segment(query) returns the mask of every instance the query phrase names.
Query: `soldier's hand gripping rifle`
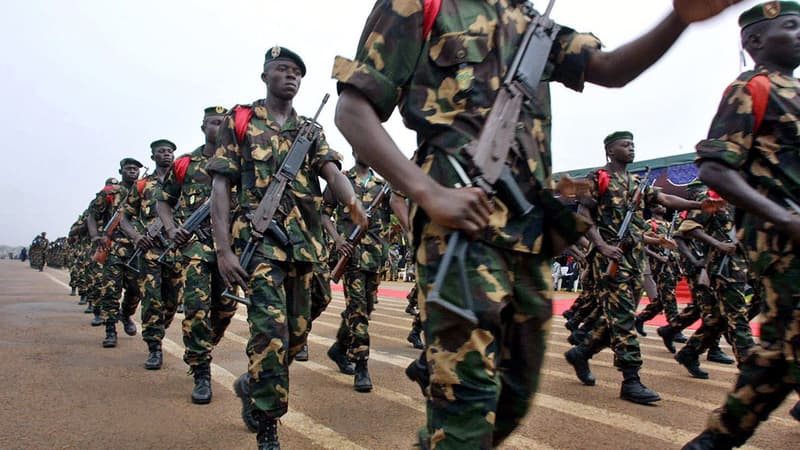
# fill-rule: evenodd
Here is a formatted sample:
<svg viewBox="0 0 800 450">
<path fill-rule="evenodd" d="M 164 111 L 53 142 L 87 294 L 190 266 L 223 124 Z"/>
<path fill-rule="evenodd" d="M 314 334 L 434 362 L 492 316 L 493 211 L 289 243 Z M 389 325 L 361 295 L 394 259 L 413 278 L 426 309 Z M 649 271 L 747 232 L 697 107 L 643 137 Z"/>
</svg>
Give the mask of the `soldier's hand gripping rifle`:
<svg viewBox="0 0 800 450">
<path fill-rule="evenodd" d="M 463 152 L 468 162 L 469 177 L 452 155 L 449 160 L 461 179 L 464 186 L 473 185 L 480 187 L 491 196 L 498 196 L 514 215 L 524 215 L 533 211 L 533 205 L 527 200 L 517 184 L 506 161 L 516 135 L 522 104 L 534 100 L 555 38 L 561 28 L 548 17 L 556 0 L 550 0 L 544 14 L 533 18 L 527 28 L 501 86 L 498 91 L 487 119 L 477 139 L 464 148 Z M 472 297 L 466 274 L 465 259 L 468 242 L 462 242 L 461 231 L 454 231 L 451 235 L 426 303 L 436 305 L 453 313 L 474 324 L 478 321 L 473 309 Z M 442 299 L 440 293 L 443 281 L 453 261 L 455 257 L 460 273 L 461 293 L 463 297 L 463 308 Z"/>
<path fill-rule="evenodd" d="M 633 197 L 627 206 L 627 210 L 623 222 L 619 228 L 616 237 L 616 241 L 623 252 L 623 254 L 627 252 L 627 245 L 624 244 L 624 239 L 630 226 L 631 221 L 636 210 L 639 206 L 640 201 L 645 189 L 648 185 L 648 180 L 650 172 L 650 168 L 647 166 L 645 175 L 642 178 Z M 612 277 L 616 276 L 619 266 L 619 261 L 615 259 L 612 259 L 607 269 L 606 274 Z"/>
<path fill-rule="evenodd" d="M 122 211 L 118 208 L 112 216 L 102 234 L 100 241 L 91 257 L 93 261 L 103 264 L 107 259 L 111 243 L 111 237 L 119 226 L 122 215 Z"/>
<path fill-rule="evenodd" d="M 240 257 L 240 265 L 246 271 L 255 252 L 261 244 L 265 234 L 269 233 L 284 246 L 288 244 L 289 240 L 274 220 L 274 216 L 286 188 L 295 178 L 305 160 L 307 153 L 317 140 L 322 128 L 317 120 L 320 113 L 329 98 L 329 93 L 325 95 L 313 119 L 304 122 L 288 153 L 280 167 L 267 188 L 265 193 L 253 214 L 251 219 L 250 236 L 245 248 Z M 249 306 L 251 305 L 250 298 L 237 296 L 226 289 L 222 295 L 225 297 Z"/>
<path fill-rule="evenodd" d="M 723 273 L 726 271 L 730 261 L 730 254 L 726 253 L 723 258 L 717 271 L 715 275 L 718 277 L 723 277 Z M 732 228 L 728 233 L 728 238 L 730 243 L 737 244 L 736 229 Z"/>
<path fill-rule="evenodd" d="M 167 248 L 170 244 L 164 235 L 163 230 L 163 224 L 159 216 L 153 221 L 150 225 L 146 227 L 144 236 L 153 240 L 157 240 L 161 248 Z M 136 273 L 140 272 L 139 268 L 133 265 L 133 262 L 142 254 L 143 250 L 142 248 L 137 246 L 136 250 L 125 264 L 126 267 Z"/>
<path fill-rule="evenodd" d="M 203 241 L 207 238 L 206 234 L 202 231 L 201 226 L 209 216 L 211 207 L 209 198 L 184 221 L 182 228 L 187 231 L 190 235 L 195 234 Z M 158 264 L 167 265 L 165 259 L 177 245 L 175 242 L 170 242 L 166 249 L 157 260 Z"/>
<path fill-rule="evenodd" d="M 366 232 L 369 225 L 369 221 L 372 217 L 374 209 L 378 207 L 385 196 L 389 193 L 391 189 L 390 185 L 386 183 L 369 205 L 365 212 L 368 222 L 367 227 L 357 226 L 355 227 L 346 239 L 353 247 L 357 246 Z M 331 273 L 331 278 L 334 282 L 338 283 L 341 278 L 344 271 L 352 256 L 353 255 L 342 255 Z"/>
</svg>

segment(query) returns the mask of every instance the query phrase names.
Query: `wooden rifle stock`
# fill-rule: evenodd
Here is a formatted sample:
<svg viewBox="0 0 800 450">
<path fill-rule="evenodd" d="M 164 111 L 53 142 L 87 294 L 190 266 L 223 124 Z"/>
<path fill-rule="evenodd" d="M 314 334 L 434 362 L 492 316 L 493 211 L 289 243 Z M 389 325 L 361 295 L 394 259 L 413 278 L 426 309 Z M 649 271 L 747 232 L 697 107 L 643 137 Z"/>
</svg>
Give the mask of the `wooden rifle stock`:
<svg viewBox="0 0 800 450">
<path fill-rule="evenodd" d="M 108 225 L 103 232 L 102 243 L 96 248 L 94 253 L 92 256 L 92 260 L 101 264 L 105 263 L 109 254 L 111 242 L 111 237 L 119 225 L 121 218 L 121 213 L 118 209 L 112 217 Z"/>
<path fill-rule="evenodd" d="M 351 259 L 351 256 L 343 255 L 339 259 L 331 274 L 331 278 L 334 282 L 338 283 L 342 276 L 345 268 Z M 391 189 L 390 185 L 387 183 L 375 197 L 365 212 L 368 220 L 372 217 L 374 209 L 378 206 L 385 196 Z M 350 234 L 347 239 L 347 242 L 351 243 L 354 247 L 360 242 L 367 230 L 367 227 L 356 226 L 356 227 Z"/>
</svg>

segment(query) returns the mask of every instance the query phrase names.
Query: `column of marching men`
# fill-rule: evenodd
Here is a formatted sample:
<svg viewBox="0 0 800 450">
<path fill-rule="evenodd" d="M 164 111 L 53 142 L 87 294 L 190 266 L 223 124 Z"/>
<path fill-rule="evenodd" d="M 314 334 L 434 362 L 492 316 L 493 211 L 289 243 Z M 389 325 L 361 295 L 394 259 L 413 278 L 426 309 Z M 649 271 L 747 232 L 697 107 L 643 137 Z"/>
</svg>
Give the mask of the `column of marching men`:
<svg viewBox="0 0 800 450">
<path fill-rule="evenodd" d="M 346 305 L 336 339 L 326 354 L 342 373 L 352 375 L 355 392 L 371 392 L 369 323 L 388 250 L 392 212 L 399 220 L 402 237 L 411 240 L 417 277 L 406 311 L 414 316 L 408 343 L 425 351 L 405 371 L 427 397 L 427 424 L 418 435 L 420 448 L 489 448 L 500 444 L 518 425 L 536 391 L 552 304 L 548 272 L 550 259 L 564 251 L 582 263 L 581 294 L 565 315 L 571 349 L 564 354 L 582 384 L 595 385 L 590 358 L 608 346 L 621 375 L 620 399 L 649 405 L 661 399 L 639 376 L 643 364 L 637 334 L 646 335 L 644 324 L 663 311 L 669 323 L 656 329 L 666 348 L 692 377 L 708 378 L 699 356 L 716 363 L 737 364 L 742 374 L 724 406 L 714 412 L 706 430 L 686 448 L 729 448 L 742 444 L 798 384 L 797 242 L 800 238 L 797 172 L 800 86 L 792 73 L 799 63 L 800 6 L 794 2 L 767 2 L 747 10 L 740 18 L 743 46 L 758 65 L 729 86 L 707 139 L 697 145 L 702 179 L 688 185 L 689 199 L 666 194 L 627 168 L 636 155 L 633 132 L 614 131 L 602 142 L 607 164 L 584 179 L 559 182 L 560 199 L 554 198 L 550 171 L 549 110 L 545 83 L 519 110 L 507 158 L 492 186 L 503 186 L 490 201 L 470 140 L 480 137 L 503 73 L 526 27 L 532 23 L 553 33 L 545 79 L 580 91 L 586 81 L 611 87 L 627 83 L 656 61 L 690 23 L 712 17 L 734 2 L 675 1 L 674 10 L 652 32 L 613 52 L 603 52 L 598 38 L 544 20 L 525 2 L 429 1 L 379 2 L 369 16 L 355 60 L 337 57 L 333 72 L 340 94 L 335 122 L 353 147 L 354 168 L 342 171 L 340 154 L 329 147 L 321 125 L 292 108 L 307 66 L 299 55 L 280 45 L 266 51 L 262 76 L 267 97 L 229 109 L 215 105 L 202 111 L 203 144 L 176 159 L 177 145 L 162 138 L 150 143 L 154 172 L 140 179 L 141 162 L 127 156 L 119 162 L 119 179 L 110 177 L 69 231 L 71 285 L 94 316 L 90 324 L 103 328 L 102 348 L 116 347 L 118 326 L 131 337 L 139 332 L 131 317 L 140 307 L 145 369 L 158 371 L 163 363 L 161 341 L 181 306 L 184 359 L 195 382 L 190 399 L 199 405 L 212 401 L 211 356 L 239 306 L 246 305 L 250 336 L 247 346 L 248 370 L 234 383 L 246 427 L 256 434 L 259 448 L 279 448 L 278 419 L 288 411 L 289 363 L 308 359 L 307 337 L 314 321 L 331 301 L 330 279 L 342 279 Z M 420 147 L 409 163 L 380 125 L 398 104 L 406 124 L 419 134 Z M 503 36 L 494 47 L 476 37 L 471 25 L 479 11 Z M 48 242 L 43 232 L 30 246 L 31 266 L 41 270 Z M 692 303 L 679 311 L 674 289 L 682 276 L 690 286 Z M 748 322 L 761 312 L 764 319 L 758 344 Z M 733 348 L 733 360 L 718 347 L 723 336 Z M 689 338 L 680 333 L 697 320 L 702 324 Z M 639 301 L 646 294 L 649 304 L 640 310 Z M 800 421 L 800 404 L 791 413 Z"/>
</svg>

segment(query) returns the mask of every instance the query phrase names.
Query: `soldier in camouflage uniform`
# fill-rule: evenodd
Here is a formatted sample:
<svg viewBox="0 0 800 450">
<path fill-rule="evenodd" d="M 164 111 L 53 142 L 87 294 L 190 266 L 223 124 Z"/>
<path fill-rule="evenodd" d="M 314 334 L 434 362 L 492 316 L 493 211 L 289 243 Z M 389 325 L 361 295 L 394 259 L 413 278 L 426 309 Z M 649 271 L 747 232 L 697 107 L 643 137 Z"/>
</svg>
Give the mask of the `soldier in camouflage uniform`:
<svg viewBox="0 0 800 450">
<path fill-rule="evenodd" d="M 78 304 L 87 304 L 86 295 L 87 287 L 86 280 L 85 261 L 86 249 L 90 242 L 86 226 L 86 215 L 84 211 L 71 226 L 68 235 L 68 239 L 70 251 L 69 257 L 70 279 L 70 285 L 72 289 L 72 296 L 76 291 L 80 298 Z"/>
<path fill-rule="evenodd" d="M 346 304 L 335 342 L 327 353 L 343 373 L 348 361 L 354 363 L 354 389 L 359 392 L 370 392 L 373 386 L 368 370 L 369 346 L 369 317 L 376 301 L 381 272 L 387 257 L 390 228 L 390 213 L 394 212 L 401 219 L 404 230 L 407 211 L 403 198 L 390 193 L 382 198 L 382 202 L 373 206 L 369 226 L 357 246 L 347 240 L 357 226 L 348 217 L 348 209 L 342 205 L 338 206 L 331 190 L 327 189 L 323 194 L 324 208 L 322 214 L 323 224 L 333 239 L 340 258 L 346 256 L 350 257 L 342 277 Z M 354 153 L 356 165 L 345 173 L 358 199 L 364 208 L 369 207 L 387 183 L 379 177 Z M 331 221 L 331 217 L 336 217 L 336 225 Z"/>
<path fill-rule="evenodd" d="M 714 345 L 724 331 L 731 339 L 737 361 L 741 362 L 754 344 L 747 315 L 747 307 L 744 295 L 744 288 L 747 277 L 747 263 L 743 248 L 732 242 L 730 237 L 733 229 L 733 216 L 731 208 L 723 208 L 712 214 L 701 212 L 691 212 L 681 225 L 678 231 L 682 235 L 707 244 L 709 251 L 706 269 L 707 275 L 703 281 L 708 287 L 702 299 L 706 313 L 702 314 L 702 325 L 690 338 L 684 347 L 675 355 L 675 359 L 688 370 L 693 377 L 706 379 L 709 375 L 699 367 L 698 356 Z M 709 189 L 703 196 L 707 197 L 719 197 Z"/>
<path fill-rule="evenodd" d="M 122 211 L 122 203 L 126 200 L 129 190 L 138 188 L 137 181 L 142 164 L 133 158 L 125 158 L 120 161 L 121 184 L 108 186 L 100 192 L 90 206 L 90 213 L 87 217 L 87 225 L 92 239 L 96 246 L 110 246 L 107 258 L 102 264 L 102 274 L 100 280 L 100 301 L 101 316 L 106 328 L 106 335 L 102 343 L 103 347 L 110 348 L 115 347 L 117 342 L 116 324 L 117 320 L 122 320 L 126 334 L 132 336 L 136 334 L 136 328 L 130 317 L 136 310 L 141 298 L 140 276 L 124 266 L 134 252 L 131 240 L 118 226 L 112 235 L 110 244 L 106 242 L 104 235 L 98 232 L 97 220 L 101 218 L 106 227 L 110 227 L 114 213 Z M 125 292 L 121 309 L 119 300 L 122 295 L 123 287 Z"/>
<path fill-rule="evenodd" d="M 46 237 L 46 233 L 42 232 L 34 238 L 29 248 L 28 254 L 30 261 L 30 266 L 35 269 L 39 270 L 41 273 L 46 262 L 46 254 L 49 242 Z"/>
<path fill-rule="evenodd" d="M 310 310 L 310 298 L 314 263 L 318 263 L 324 241 L 321 220 L 322 195 L 319 178 L 323 177 L 336 195 L 337 200 L 349 206 L 351 216 L 357 224 L 366 225 L 366 216 L 347 179 L 340 171 L 337 154 L 331 152 L 322 131 L 311 148 L 294 181 L 286 187 L 274 219 L 290 241 L 284 246 L 273 233 L 265 233 L 248 267 L 241 267 L 236 254 L 241 253 L 251 236 L 251 224 L 248 216 L 256 210 L 306 119 L 299 116 L 292 106 L 292 100 L 297 93 L 306 70 L 302 59 L 290 50 L 277 46 L 267 52 L 261 77 L 267 88 L 267 99 L 257 101 L 245 109 L 238 107 L 226 117 L 220 130 L 217 152 L 206 167 L 212 178 L 212 224 L 220 276 L 228 289 L 238 286 L 246 291 L 251 302 L 247 309 L 250 337 L 247 347 L 249 377 L 240 377 L 236 391 L 244 400 L 243 416 L 253 415 L 257 423 L 259 448 L 278 448 L 277 419 L 287 413 L 289 393 L 289 364 L 306 343 Z M 231 186 L 238 186 L 239 205 L 231 225 L 230 204 Z M 241 127 L 241 142 L 235 123 L 249 111 L 246 131 Z"/>
<path fill-rule="evenodd" d="M 164 252 L 168 244 L 160 228 L 157 236 L 149 236 L 146 231 L 154 222 L 161 223 L 157 215 L 156 206 L 159 195 L 159 185 L 172 167 L 176 145 L 169 140 L 159 139 L 151 143 L 151 158 L 157 167 L 153 173 L 139 181 L 136 189 L 130 189 L 124 206 L 121 227 L 126 234 L 132 237 L 134 246 L 142 252 L 126 269 L 137 269 L 142 281 L 142 306 L 141 310 L 142 338 L 147 345 L 149 353 L 144 365 L 147 370 L 159 370 L 164 362 L 161 345 L 166 330 L 170 325 L 176 312 L 182 281 L 182 273 L 180 264 L 159 264 L 158 259 Z"/>
<path fill-rule="evenodd" d="M 113 194 L 118 188 L 119 180 L 113 177 L 105 180 L 103 189 L 97 193 L 84 212 L 86 223 L 86 232 L 89 243 L 85 248 L 83 258 L 85 266 L 85 279 L 87 303 L 87 307 L 84 313 L 94 313 L 91 326 L 99 326 L 105 324 L 101 314 L 100 302 L 103 279 L 103 264 L 94 258 L 95 251 L 100 245 L 102 231 L 107 224 L 106 220 L 113 216 L 113 212 L 95 217 L 92 211 L 92 205 L 100 200 L 100 195 L 107 200 L 113 199 Z M 94 220 L 93 224 L 95 237 L 90 230 L 90 216 Z"/>
<path fill-rule="evenodd" d="M 497 445 L 510 434 L 527 411 L 538 383 L 538 374 L 544 354 L 545 332 L 551 313 L 549 258 L 560 251 L 542 231 L 546 216 L 550 230 L 562 232 L 572 241 L 581 230 L 573 216 L 548 200 L 552 186 L 549 148 L 550 116 L 548 84 L 541 84 L 536 101 L 524 107 L 517 126 L 517 143 L 509 155 L 509 166 L 525 197 L 540 206 L 524 217 L 511 217 L 505 204 L 492 208 L 485 193 L 479 188 L 452 189 L 463 184 L 447 154 L 467 162 L 459 150 L 478 135 L 530 18 L 525 2 L 442 1 L 440 9 L 425 17 L 423 0 L 387 1 L 378 1 L 366 23 L 354 62 L 338 56 L 333 71 L 341 92 L 337 109 L 337 125 L 362 158 L 416 204 L 411 208 L 420 300 L 427 296 L 453 228 L 473 233 L 465 260 L 479 326 L 420 301 L 430 372 L 428 424 L 421 437 L 423 444 L 443 448 L 473 448 Z M 689 23 L 721 9 L 712 7 L 700 15 L 680 1 L 682 19 L 674 12 L 652 33 L 617 52 L 603 53 L 596 37 L 562 27 L 553 46 L 544 78 L 580 91 L 586 81 L 604 85 L 625 84 L 658 59 Z M 411 164 L 381 127 L 398 104 L 406 125 L 415 130 L 422 145 Z M 461 306 L 459 273 L 455 269 L 446 275 L 441 289 L 442 300 Z"/>
<path fill-rule="evenodd" d="M 210 225 L 210 220 L 206 219 L 200 228 L 200 233 L 190 233 L 180 225 L 210 198 L 211 188 L 211 178 L 204 168 L 216 150 L 217 133 L 228 109 L 218 106 L 205 108 L 201 128 L 205 138 L 205 143 L 192 152 L 177 159 L 174 165 L 174 170 L 169 172 L 163 182 L 157 207 L 168 237 L 178 245 L 179 257 L 173 264 L 183 264 L 183 289 L 184 319 L 182 324 L 185 361 L 194 377 L 195 383 L 191 396 L 192 402 L 198 404 L 210 403 L 212 396 L 210 376 L 211 351 L 223 336 L 236 310 L 236 302 L 221 295 L 224 287 L 218 271 Z"/>
<path fill-rule="evenodd" d="M 677 264 L 672 251 L 661 248 L 651 249 L 648 245 L 647 250 L 651 270 L 657 286 L 657 296 L 650 299 L 650 303 L 635 317 L 636 328 L 640 335 L 645 336 L 644 323 L 650 320 L 663 311 L 669 321 L 678 314 L 675 292 L 678 276 Z M 670 231 L 671 223 L 663 219 L 667 209 L 661 205 L 657 205 L 651 209 L 652 217 L 648 222 L 655 234 L 665 236 L 675 229 L 673 224 Z"/>
<path fill-rule="evenodd" d="M 704 431 L 684 447 L 688 449 L 726 449 L 743 445 L 759 425 L 800 383 L 800 285 L 797 281 L 800 277 L 800 212 L 796 207 L 800 202 L 800 119 L 800 81 L 792 74 L 800 64 L 800 3 L 782 1 L 762 3 L 744 12 L 739 18 L 742 45 L 756 63 L 755 68 L 740 75 L 725 91 L 707 137 L 697 145 L 700 178 L 737 208 L 737 225 L 739 241 L 746 247 L 751 270 L 763 281 L 762 323 L 760 341 L 740 364 L 740 373 L 723 406 L 713 412 Z"/>
<path fill-rule="evenodd" d="M 590 192 L 582 201 L 582 210 L 595 222 L 588 234 L 595 247 L 593 267 L 598 300 L 603 312 L 603 319 L 598 322 L 591 335 L 578 345 L 565 353 L 566 360 L 574 367 L 579 379 L 586 385 L 595 385 L 595 380 L 588 367 L 588 359 L 609 345 L 615 353 L 614 364 L 624 375 L 619 397 L 637 403 L 647 404 L 660 400 L 660 395 L 641 384 L 638 374 L 642 363 L 639 343 L 634 331 L 636 305 L 635 299 L 642 291 L 642 276 L 644 268 L 643 247 L 650 237 L 644 233 L 651 227 L 644 222 L 642 205 L 649 206 L 660 204 L 678 210 L 700 208 L 700 203 L 663 193 L 649 184 L 649 180 L 643 179 L 629 173 L 627 167 L 634 159 L 634 145 L 632 133 L 624 131 L 610 134 L 604 141 L 606 155 L 609 161 L 605 168 L 597 170 L 587 177 L 590 181 Z M 621 242 L 617 238 L 617 233 L 622 225 L 627 209 L 633 207 L 633 216 Z M 617 260 L 618 268 L 615 274 L 609 273 L 608 268 L 612 260 Z M 644 188 L 638 204 L 631 204 L 640 186 Z"/>
</svg>

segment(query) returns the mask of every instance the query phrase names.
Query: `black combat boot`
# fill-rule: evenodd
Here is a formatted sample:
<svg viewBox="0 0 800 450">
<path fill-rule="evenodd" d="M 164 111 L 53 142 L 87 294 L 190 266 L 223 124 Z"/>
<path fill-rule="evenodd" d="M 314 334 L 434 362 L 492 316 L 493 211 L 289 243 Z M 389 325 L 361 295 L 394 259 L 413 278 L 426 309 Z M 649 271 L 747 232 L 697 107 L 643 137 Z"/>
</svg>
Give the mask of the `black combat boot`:
<svg viewBox="0 0 800 450">
<path fill-rule="evenodd" d="M 212 398 L 211 381 L 210 365 L 206 362 L 193 367 L 192 371 L 195 384 L 191 396 L 192 403 L 197 404 L 209 404 Z"/>
<path fill-rule="evenodd" d="M 642 336 L 647 336 L 647 334 L 644 328 L 644 322 L 642 318 L 637 315 L 634 320 L 636 320 L 634 324 L 638 334 Z"/>
<path fill-rule="evenodd" d="M 94 315 L 92 321 L 90 322 L 91 326 L 99 326 L 104 324 L 105 322 L 102 317 L 100 308 L 98 307 L 94 307 L 92 308 L 92 312 Z"/>
<path fill-rule="evenodd" d="M 242 403 L 242 407 L 241 416 L 246 426 L 250 432 L 255 433 L 259 430 L 259 421 L 254 417 L 252 400 L 250 395 L 249 378 L 249 373 L 244 373 L 235 381 L 233 386 L 235 393 Z"/>
<path fill-rule="evenodd" d="M 800 421 L 800 401 L 798 401 L 790 411 L 790 415 L 798 421 Z"/>
<path fill-rule="evenodd" d="M 681 332 L 679 332 L 674 335 L 673 340 L 674 342 L 681 343 L 685 343 L 688 341 L 688 337 Z"/>
<path fill-rule="evenodd" d="M 87 307 L 84 311 L 85 314 L 90 314 L 94 312 L 95 310 L 95 306 L 93 305 L 97 302 L 90 301 L 92 300 L 87 299 Z"/>
<path fill-rule="evenodd" d="M 345 352 L 341 345 L 336 341 L 329 349 L 327 352 L 328 357 L 338 366 L 340 372 L 347 375 L 355 375 L 355 368 L 353 363 L 348 360 Z"/>
<path fill-rule="evenodd" d="M 405 311 L 406 313 L 413 316 L 417 315 L 417 312 L 414 305 L 410 303 L 406 306 Z"/>
<path fill-rule="evenodd" d="M 76 289 L 75 287 L 71 287 L 71 291 L 69 295 L 72 296 L 76 296 Z"/>
<path fill-rule="evenodd" d="M 673 342 L 676 334 L 674 330 L 668 325 L 666 326 L 662 326 L 657 329 L 657 334 L 661 337 L 665 347 L 669 352 L 675 354 L 676 350 Z"/>
<path fill-rule="evenodd" d="M 366 393 L 371 391 L 373 387 L 371 379 L 368 370 L 368 361 L 366 358 L 362 358 L 355 364 L 354 385 L 354 389 L 358 392 L 362 392 Z"/>
<path fill-rule="evenodd" d="M 274 419 L 264 419 L 260 421 L 257 433 L 257 440 L 258 450 L 280 450 L 280 445 L 277 430 L 277 421 Z"/>
<path fill-rule="evenodd" d="M 702 379 L 708 379 L 710 374 L 700 368 L 699 358 L 697 352 L 693 349 L 685 346 L 674 356 L 675 360 L 686 368 L 692 377 Z"/>
<path fill-rule="evenodd" d="M 720 435 L 707 431 L 705 431 L 683 446 L 681 450 L 729 450 L 733 449 L 733 445 L 730 439 Z"/>
<path fill-rule="evenodd" d="M 87 298 L 83 295 L 81 295 L 79 300 L 78 305 L 84 305 L 88 303 L 88 302 Z M 91 312 L 91 311 L 92 310 L 88 311 Z M 86 312 L 85 310 L 84 312 Z"/>
<path fill-rule="evenodd" d="M 579 380 L 586 386 L 593 386 L 596 384 L 596 380 L 589 367 L 588 363 L 589 357 L 582 347 L 578 346 L 567 351 L 564 355 L 568 363 L 572 365 Z"/>
<path fill-rule="evenodd" d="M 417 359 L 416 359 L 409 364 L 405 370 L 406 376 L 412 381 L 416 382 L 419 386 L 424 397 L 427 397 L 427 389 L 429 385 L 429 373 L 426 361 L 424 359 L 424 353 Z"/>
<path fill-rule="evenodd" d="M 649 389 L 642 384 L 638 375 L 639 367 L 630 367 L 622 370 L 624 378 L 622 385 L 621 384 L 620 398 L 629 401 L 640 404 L 648 404 L 661 400 L 660 396 L 655 392 Z"/>
<path fill-rule="evenodd" d="M 118 318 L 120 322 L 122 322 L 125 333 L 130 336 L 135 336 L 137 332 L 136 326 L 130 317 L 125 315 L 121 310 L 118 314 Z"/>
<path fill-rule="evenodd" d="M 184 309 L 183 302 L 182 302 L 178 304 L 176 309 L 176 313 L 182 314 L 184 313 Z"/>
<path fill-rule="evenodd" d="M 309 358 L 308 353 L 308 344 L 306 343 L 299 352 L 295 355 L 294 360 L 296 361 L 303 362 L 308 361 Z"/>
<path fill-rule="evenodd" d="M 163 357 L 162 350 L 160 342 L 148 342 L 149 355 L 143 366 L 148 370 L 158 370 L 162 367 Z"/>
<path fill-rule="evenodd" d="M 718 345 L 713 345 L 709 350 L 707 354 L 707 360 L 713 362 L 724 364 L 733 364 L 735 361 L 723 352 Z"/>
<path fill-rule="evenodd" d="M 420 331 L 422 331 L 413 327 L 407 337 L 407 341 L 412 344 L 415 349 L 423 349 L 424 345 L 421 338 Z"/>
<path fill-rule="evenodd" d="M 586 331 L 580 328 L 573 330 L 570 334 L 567 339 L 570 344 L 574 346 L 578 346 L 585 340 L 588 335 Z"/>
<path fill-rule="evenodd" d="M 106 335 L 102 343 L 102 347 L 107 348 L 111 348 L 116 347 L 117 343 L 116 321 L 112 319 L 108 319 L 105 323 L 106 331 Z"/>
</svg>

